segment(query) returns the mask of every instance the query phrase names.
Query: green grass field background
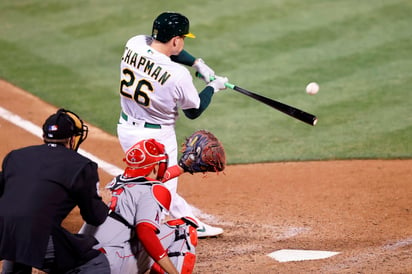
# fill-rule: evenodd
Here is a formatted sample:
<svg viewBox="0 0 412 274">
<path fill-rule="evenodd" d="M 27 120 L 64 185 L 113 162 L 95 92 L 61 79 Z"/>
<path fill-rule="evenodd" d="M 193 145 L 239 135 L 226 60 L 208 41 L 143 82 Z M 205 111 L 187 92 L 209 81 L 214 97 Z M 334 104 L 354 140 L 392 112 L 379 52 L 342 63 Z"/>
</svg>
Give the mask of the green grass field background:
<svg viewBox="0 0 412 274">
<path fill-rule="evenodd" d="M 224 143 L 229 164 L 256 162 L 361 158 L 412 158 L 412 113 L 412 0 L 282 0 L 168 1 L 128 0 L 52 1 L 2 0 L 0 6 L 0 77 L 28 91 L 54 105 L 76 111 L 84 120 L 114 135 L 119 113 L 119 63 L 125 42 L 129 37 L 143 33 L 150 34 L 153 20 L 160 13 L 168 10 L 181 12 L 190 19 L 192 32 L 198 35 L 196 39 L 186 39 L 186 49 L 194 55 L 202 58 L 220 75 L 227 76 L 231 83 L 317 115 L 319 119 L 318 125 L 313 127 L 296 120 L 232 90 L 226 90 L 215 94 L 211 105 L 199 119 L 190 120 L 181 115 L 177 125 L 179 144 L 196 129 L 209 129 Z M 314 80 L 320 84 L 320 92 L 314 96 L 305 94 L 305 85 Z M 196 78 L 196 86 L 201 90 L 204 84 Z"/>
</svg>

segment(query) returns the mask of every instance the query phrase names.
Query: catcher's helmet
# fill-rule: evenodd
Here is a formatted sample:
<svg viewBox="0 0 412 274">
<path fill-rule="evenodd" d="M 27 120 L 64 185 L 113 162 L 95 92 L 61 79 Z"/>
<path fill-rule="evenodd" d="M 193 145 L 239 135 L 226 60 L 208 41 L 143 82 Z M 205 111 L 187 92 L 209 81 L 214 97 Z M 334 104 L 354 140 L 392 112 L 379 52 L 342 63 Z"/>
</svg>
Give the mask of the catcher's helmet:
<svg viewBox="0 0 412 274">
<path fill-rule="evenodd" d="M 60 143 L 66 140 L 65 139 L 73 137 L 73 140 L 69 147 L 76 152 L 80 145 L 87 137 L 88 132 L 88 128 L 79 117 L 79 116 L 72 112 L 68 110 L 63 109 L 59 109 L 56 113 L 49 116 L 43 125 L 43 137 L 46 143 Z"/>
<path fill-rule="evenodd" d="M 126 152 L 124 160 L 127 165 L 123 175 L 130 178 L 133 177 L 145 176 L 149 175 L 159 162 L 159 171 L 158 169 L 157 180 L 162 178 L 167 167 L 168 160 L 168 156 L 165 152 L 165 146 L 153 139 L 147 139 L 138 142 L 129 149 Z"/>
<path fill-rule="evenodd" d="M 189 22 L 188 18 L 183 15 L 179 13 L 171 12 L 164 12 L 157 17 L 154 21 L 152 31 L 152 37 L 157 40 L 164 43 L 168 42 L 171 39 L 176 36 L 183 36 L 191 38 L 195 38 L 196 36 L 189 32 Z"/>
</svg>

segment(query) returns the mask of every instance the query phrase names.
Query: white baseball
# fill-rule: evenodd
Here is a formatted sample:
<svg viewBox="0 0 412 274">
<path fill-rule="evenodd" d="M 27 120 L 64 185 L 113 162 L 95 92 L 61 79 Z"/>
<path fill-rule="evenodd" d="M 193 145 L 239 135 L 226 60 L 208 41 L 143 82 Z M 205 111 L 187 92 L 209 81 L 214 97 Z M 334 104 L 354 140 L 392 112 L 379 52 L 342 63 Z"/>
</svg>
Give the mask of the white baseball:
<svg viewBox="0 0 412 274">
<path fill-rule="evenodd" d="M 317 94 L 319 90 L 319 86 L 316 82 L 313 82 L 309 83 L 306 87 L 306 93 L 310 94 L 311 95 Z"/>
</svg>

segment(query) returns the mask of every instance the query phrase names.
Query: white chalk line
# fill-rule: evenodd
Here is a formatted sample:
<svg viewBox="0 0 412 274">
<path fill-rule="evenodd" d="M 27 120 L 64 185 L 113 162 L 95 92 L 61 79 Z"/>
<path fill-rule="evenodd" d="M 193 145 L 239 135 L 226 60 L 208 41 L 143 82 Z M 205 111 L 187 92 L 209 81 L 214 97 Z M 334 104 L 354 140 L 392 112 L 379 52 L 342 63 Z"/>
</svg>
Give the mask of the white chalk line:
<svg viewBox="0 0 412 274">
<path fill-rule="evenodd" d="M 234 224 L 230 222 L 222 222 L 218 220 L 220 219 L 214 216 L 203 212 L 199 209 L 195 207 L 192 205 L 190 205 L 192 209 L 193 214 L 206 222 L 217 223 L 218 221 L 219 225 L 224 225 L 233 226 Z"/>
<path fill-rule="evenodd" d="M 412 245 L 412 238 L 408 238 L 403 240 L 402 240 L 387 244 L 384 247 L 383 245 L 383 249 L 388 250 L 393 250 L 407 246 Z"/>
<path fill-rule="evenodd" d="M 412 245 L 412 238 L 406 238 L 406 239 L 394 241 L 386 244 L 382 246 L 375 246 L 364 248 L 363 252 L 359 252 L 357 255 L 353 256 L 347 257 L 337 264 L 333 265 L 329 265 L 322 268 L 320 272 L 332 273 L 341 272 L 339 271 L 350 269 L 354 267 L 361 267 L 373 263 L 381 257 L 384 256 L 390 256 L 386 252 L 393 252 L 405 247 Z"/>
<path fill-rule="evenodd" d="M 42 139 L 43 132 L 40 127 L 27 120 L 26 120 L 19 116 L 7 110 L 0 106 L 0 117 L 6 120 L 36 136 Z M 107 173 L 113 176 L 117 176 L 119 174 L 123 172 L 123 170 L 103 160 L 84 150 L 79 148 L 78 152 L 84 156 L 97 163 L 99 167 Z"/>
</svg>

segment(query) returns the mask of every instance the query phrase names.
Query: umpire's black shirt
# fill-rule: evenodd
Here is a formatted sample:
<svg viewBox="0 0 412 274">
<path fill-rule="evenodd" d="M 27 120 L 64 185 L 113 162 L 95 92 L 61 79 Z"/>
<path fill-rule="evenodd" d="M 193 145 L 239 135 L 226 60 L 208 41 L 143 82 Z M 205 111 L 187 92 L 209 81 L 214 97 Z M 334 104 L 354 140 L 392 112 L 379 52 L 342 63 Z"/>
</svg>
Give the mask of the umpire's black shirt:
<svg viewBox="0 0 412 274">
<path fill-rule="evenodd" d="M 38 268 L 42 267 L 50 234 L 53 237 L 57 267 L 56 272 L 62 272 L 81 264 L 98 255 L 98 251 L 91 249 L 97 240 L 84 235 L 74 235 L 61 227 L 61 223 L 76 205 L 79 207 L 81 215 L 85 222 L 94 225 L 99 225 L 104 222 L 107 215 L 108 209 L 97 192 L 96 186 L 99 180 L 97 170 L 97 164 L 74 151 L 68 149 L 62 145 L 44 144 L 11 151 L 3 160 L 2 171 L 0 181 L 0 258 L 18 262 Z"/>
</svg>

